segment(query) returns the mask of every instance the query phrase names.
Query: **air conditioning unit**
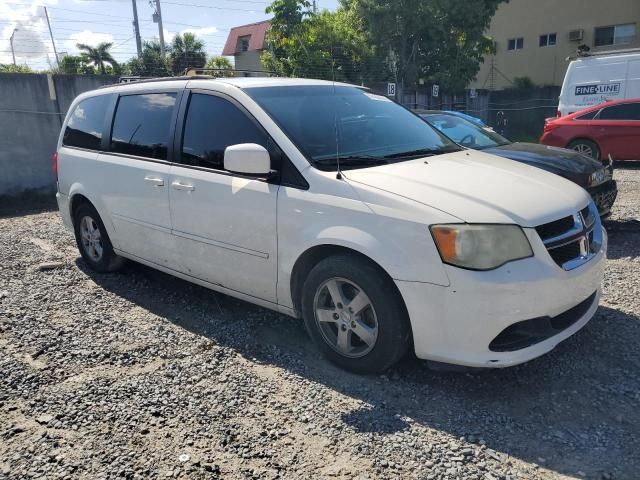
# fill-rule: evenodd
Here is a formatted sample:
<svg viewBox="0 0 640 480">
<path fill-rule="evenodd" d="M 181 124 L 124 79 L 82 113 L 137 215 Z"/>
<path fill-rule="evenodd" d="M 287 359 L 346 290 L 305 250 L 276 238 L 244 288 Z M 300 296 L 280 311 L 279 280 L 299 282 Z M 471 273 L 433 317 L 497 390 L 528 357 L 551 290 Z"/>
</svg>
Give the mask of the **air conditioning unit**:
<svg viewBox="0 0 640 480">
<path fill-rule="evenodd" d="M 584 36 L 584 30 L 582 29 L 576 29 L 578 30 L 573 30 L 569 32 L 569 40 L 572 41 L 582 41 Z"/>
</svg>

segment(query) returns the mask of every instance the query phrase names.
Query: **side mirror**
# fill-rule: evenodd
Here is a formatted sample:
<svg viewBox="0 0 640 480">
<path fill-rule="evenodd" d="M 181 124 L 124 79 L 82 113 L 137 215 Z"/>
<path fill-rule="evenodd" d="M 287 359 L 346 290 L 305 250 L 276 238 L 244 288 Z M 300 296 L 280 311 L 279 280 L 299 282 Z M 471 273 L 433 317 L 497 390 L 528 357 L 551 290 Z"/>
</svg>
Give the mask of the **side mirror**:
<svg viewBox="0 0 640 480">
<path fill-rule="evenodd" d="M 230 172 L 247 175 L 258 176 L 267 176 L 271 170 L 271 162 L 269 153 L 265 148 L 257 144 L 248 143 L 246 144 L 238 144 L 227 147 L 224 153 L 224 168 Z"/>
</svg>

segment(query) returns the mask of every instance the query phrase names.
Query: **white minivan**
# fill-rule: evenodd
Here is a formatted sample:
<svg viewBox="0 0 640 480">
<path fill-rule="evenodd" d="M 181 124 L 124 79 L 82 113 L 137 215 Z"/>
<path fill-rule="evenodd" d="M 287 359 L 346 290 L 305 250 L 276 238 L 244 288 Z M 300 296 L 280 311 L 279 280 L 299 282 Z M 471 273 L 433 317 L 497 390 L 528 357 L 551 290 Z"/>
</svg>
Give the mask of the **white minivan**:
<svg viewBox="0 0 640 480">
<path fill-rule="evenodd" d="M 73 229 L 84 262 L 98 272 L 113 272 L 129 259 L 201 285 L 304 320 L 310 335 L 327 358 L 347 369 L 360 372 L 380 371 L 395 363 L 411 348 L 420 359 L 478 367 L 506 367 L 543 355 L 586 324 L 598 308 L 607 240 L 594 204 L 586 191 L 561 177 L 513 161 L 460 147 L 402 106 L 359 87 L 322 81 L 268 78 L 193 78 L 141 82 L 104 88 L 80 95 L 69 108 L 57 147 L 58 203 L 64 223 Z"/>
<path fill-rule="evenodd" d="M 558 116 L 565 116 L 591 106 L 597 105 L 606 101 L 640 98 L 640 49 L 627 51 L 609 52 L 580 57 L 570 63 L 565 76 L 559 99 Z"/>
</svg>

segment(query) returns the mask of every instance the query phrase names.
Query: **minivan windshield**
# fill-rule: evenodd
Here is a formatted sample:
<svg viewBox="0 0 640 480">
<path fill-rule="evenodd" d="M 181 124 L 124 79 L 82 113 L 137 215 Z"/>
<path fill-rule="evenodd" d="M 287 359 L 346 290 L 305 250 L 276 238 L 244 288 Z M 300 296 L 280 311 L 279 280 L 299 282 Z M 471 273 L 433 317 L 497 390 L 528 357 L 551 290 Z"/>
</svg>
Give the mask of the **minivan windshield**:
<svg viewBox="0 0 640 480">
<path fill-rule="evenodd" d="M 299 148 L 309 161 L 319 168 L 334 171 L 339 163 L 341 168 L 360 168 L 461 150 L 460 147 L 411 112 L 387 98 L 355 87 L 326 85 L 311 86 L 263 87 L 247 88 L 243 90 L 260 105 Z"/>
</svg>

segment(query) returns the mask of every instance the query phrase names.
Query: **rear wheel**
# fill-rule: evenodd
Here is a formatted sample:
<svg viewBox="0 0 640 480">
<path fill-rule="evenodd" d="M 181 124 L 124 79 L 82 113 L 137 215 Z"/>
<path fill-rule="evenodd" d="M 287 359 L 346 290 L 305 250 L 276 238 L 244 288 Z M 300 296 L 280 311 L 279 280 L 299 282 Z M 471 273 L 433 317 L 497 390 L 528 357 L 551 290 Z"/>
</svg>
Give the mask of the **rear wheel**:
<svg viewBox="0 0 640 480">
<path fill-rule="evenodd" d="M 355 257 L 339 255 L 325 259 L 313 268 L 304 284 L 302 303 L 304 321 L 311 337 L 325 356 L 332 362 L 345 369 L 362 373 L 382 371 L 400 360 L 407 352 L 410 341 L 410 330 L 406 313 L 393 282 L 377 268 L 364 260 Z"/>
<path fill-rule="evenodd" d="M 100 272 L 112 272 L 121 268 L 126 260 L 115 253 L 103 223 L 97 211 L 91 204 L 83 203 L 74 211 L 74 229 L 76 241 L 80 252 L 86 263 L 94 270 Z"/>
<path fill-rule="evenodd" d="M 571 142 L 566 148 L 572 149 L 584 155 L 592 158 L 600 161 L 600 151 L 598 145 L 594 142 L 590 140 L 586 139 L 578 139 Z"/>
</svg>

